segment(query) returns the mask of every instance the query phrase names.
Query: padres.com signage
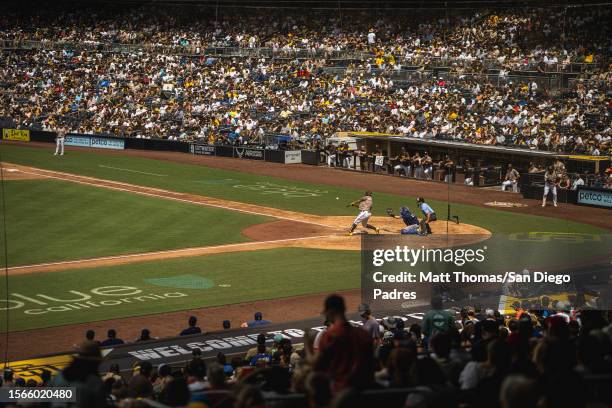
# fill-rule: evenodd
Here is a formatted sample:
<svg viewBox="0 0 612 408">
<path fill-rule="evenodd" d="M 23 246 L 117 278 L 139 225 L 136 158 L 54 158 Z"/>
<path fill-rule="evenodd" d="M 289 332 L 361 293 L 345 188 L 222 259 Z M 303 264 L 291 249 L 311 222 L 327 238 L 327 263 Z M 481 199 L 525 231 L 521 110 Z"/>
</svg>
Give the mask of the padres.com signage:
<svg viewBox="0 0 612 408">
<path fill-rule="evenodd" d="M 84 135 L 72 134 L 68 134 L 65 138 L 65 145 L 69 146 L 86 147 L 100 148 L 107 149 L 118 149 L 120 150 L 125 148 L 125 143 L 123 139 L 116 138 L 112 138 L 100 137 Z"/>
<path fill-rule="evenodd" d="M 2 129 L 2 139 L 5 140 L 19 141 L 30 142 L 30 130 L 14 129 Z"/>
<path fill-rule="evenodd" d="M 579 188 L 577 196 L 577 204 L 588 205 L 612 209 L 612 190 L 607 189 L 595 188 Z"/>
</svg>

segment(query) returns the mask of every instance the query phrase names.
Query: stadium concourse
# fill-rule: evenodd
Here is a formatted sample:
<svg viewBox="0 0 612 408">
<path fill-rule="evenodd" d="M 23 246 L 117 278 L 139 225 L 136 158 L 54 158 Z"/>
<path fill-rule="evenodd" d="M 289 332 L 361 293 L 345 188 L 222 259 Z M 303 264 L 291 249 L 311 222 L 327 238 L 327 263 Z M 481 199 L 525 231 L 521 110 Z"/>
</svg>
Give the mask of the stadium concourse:
<svg viewBox="0 0 612 408">
<path fill-rule="evenodd" d="M 11 5 L 0 17 L 0 128 L 34 129 L 148 139 L 198 140 L 212 144 L 263 145 L 266 133 L 289 135 L 293 142 L 313 148 L 340 130 L 397 133 L 417 139 L 451 139 L 463 142 L 597 156 L 609 155 L 612 136 L 610 119 L 609 6 L 545 3 L 551 7 L 485 8 L 482 2 L 455 9 L 440 7 L 394 10 L 396 2 L 370 10 L 366 1 L 339 1 L 330 9 L 305 12 L 320 2 L 282 2 L 289 9 L 257 8 L 257 0 L 245 0 L 245 10 L 232 0 L 178 5 L 170 1 L 117 3 L 101 1 L 83 6 L 70 2 L 38 9 L 26 1 Z M 541 298 L 514 304 L 510 314 L 467 301 L 461 308 L 447 308 L 441 296 L 433 295 L 429 305 L 403 311 L 378 311 L 363 303 L 358 289 L 170 312 L 11 332 L 7 315 L 2 388 L 75 387 L 77 402 L 59 406 L 140 408 L 145 407 L 233 408 L 294 407 L 470 407 L 537 408 L 612 406 L 612 311 L 591 309 L 568 302 Z M 452 205 L 464 205 L 476 220 L 481 213 L 525 218 L 541 226 L 561 220 L 604 235 L 612 229 L 611 210 L 562 204 L 557 208 L 544 208 L 530 200 L 498 191 L 302 165 L 290 165 L 165 152 L 124 150 L 96 152 L 101 158 L 127 157 L 181 163 L 347 189 L 374 189 L 397 200 L 416 195 L 448 203 L 449 216 L 455 214 Z M 2 182 L 27 184 L 52 179 L 60 185 L 84 185 L 213 207 L 270 218 L 238 231 L 254 241 L 225 244 L 230 248 L 293 243 L 326 234 L 333 237 L 315 245 L 355 250 L 359 239 L 341 229 L 353 217 L 318 215 L 136 184 L 84 175 L 73 154 L 93 163 L 92 149 L 70 146 L 65 157 L 53 157 L 47 144 L 2 141 Z M 75 260 L 57 261 L 49 272 L 46 265 L 7 266 L 6 278 L 58 276 L 59 287 Z M 445 232 L 491 234 L 482 226 L 444 221 L 446 208 L 438 208 L 440 220 L 433 225 L 434 236 Z M 63 348 L 66 352 L 7 363 L 8 358 L 32 357 L 32 350 L 18 350 L 21 343 L 42 352 Z M 485 211 L 485 201 L 507 200 L 524 206 Z M 111 262 L 139 262 L 141 253 L 106 257 Z M 372 219 L 395 234 L 396 219 Z M 51 297 L 35 293 L 21 300 L 42 304 Z M 67 163 L 66 169 L 42 168 L 48 157 L 57 159 L 50 167 Z M 125 287 L 100 286 L 94 289 L 105 294 Z M 241 276 L 251 286 L 262 276 Z M 300 285 L 296 276 L 281 276 L 285 280 Z M 21 406 L 47 406 L 30 401 Z M 41 168 L 22 162 L 39 161 Z"/>
</svg>

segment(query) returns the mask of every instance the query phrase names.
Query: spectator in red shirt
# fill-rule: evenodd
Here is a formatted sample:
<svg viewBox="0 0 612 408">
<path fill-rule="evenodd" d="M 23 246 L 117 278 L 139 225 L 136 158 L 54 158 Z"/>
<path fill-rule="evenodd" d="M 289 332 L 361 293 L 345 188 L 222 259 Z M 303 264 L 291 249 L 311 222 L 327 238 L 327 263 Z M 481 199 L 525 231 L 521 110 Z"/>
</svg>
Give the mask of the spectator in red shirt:
<svg viewBox="0 0 612 408">
<path fill-rule="evenodd" d="M 344 300 L 340 295 L 331 295 L 325 300 L 324 313 L 331 325 L 322 336 L 319 346 L 319 350 L 315 357 L 314 370 L 326 373 L 332 381 L 332 391 L 337 392 L 348 387 L 359 388 L 366 388 L 373 382 L 374 360 L 372 338 L 365 330 L 351 325 L 347 320 L 345 314 L 346 308 Z"/>
</svg>

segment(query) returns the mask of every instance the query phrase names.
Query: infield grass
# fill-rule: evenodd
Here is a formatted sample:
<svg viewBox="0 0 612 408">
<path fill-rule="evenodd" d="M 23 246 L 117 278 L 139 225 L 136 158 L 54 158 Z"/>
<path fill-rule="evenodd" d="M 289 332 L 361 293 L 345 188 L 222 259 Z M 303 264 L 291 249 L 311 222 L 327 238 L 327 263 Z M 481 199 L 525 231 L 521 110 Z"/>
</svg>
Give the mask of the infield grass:
<svg viewBox="0 0 612 408">
<path fill-rule="evenodd" d="M 10 298 L 24 304 L 11 303 L 10 318 L 10 331 L 15 331 L 175 311 L 189 309 L 316 293 L 359 288 L 359 252 L 287 248 L 195 257 L 57 272 L 14 276 L 10 277 Z M 0 319 L 0 331 L 6 331 L 5 319 Z M 330 265 L 334 265 L 333 273 L 328 273 Z M 120 290 L 115 285 L 132 288 Z M 109 289 L 116 291 L 111 295 L 99 293 L 110 293 Z M 107 305 L 101 305 L 100 301 L 106 301 Z M 89 301 L 98 306 L 85 303 Z"/>
<path fill-rule="evenodd" d="M 0 146 L 4 161 L 37 167 L 170 190 L 219 198 L 320 215 L 354 215 L 354 210 L 343 205 L 361 196 L 363 191 L 326 185 L 306 183 L 233 171 L 223 170 L 196 165 L 182 164 L 158 160 L 86 151 L 69 151 L 61 158 L 51 155 L 52 150 L 4 144 Z M 562 219 L 522 214 L 461 204 L 452 204 L 452 213 L 460 217 L 461 222 L 478 225 L 497 233 L 507 233 L 537 231 L 589 233 L 601 233 L 605 230 L 585 224 Z M 396 208 L 406 204 L 414 208 L 414 196 L 408 193 L 402 196 L 380 193 L 375 194 L 374 214 L 383 216 L 387 207 Z M 446 212 L 446 202 L 432 200 L 429 204 L 441 214 Z M 316 193 L 316 196 L 297 196 Z M 342 173 L 338 172 L 337 177 L 342 177 Z"/>
</svg>

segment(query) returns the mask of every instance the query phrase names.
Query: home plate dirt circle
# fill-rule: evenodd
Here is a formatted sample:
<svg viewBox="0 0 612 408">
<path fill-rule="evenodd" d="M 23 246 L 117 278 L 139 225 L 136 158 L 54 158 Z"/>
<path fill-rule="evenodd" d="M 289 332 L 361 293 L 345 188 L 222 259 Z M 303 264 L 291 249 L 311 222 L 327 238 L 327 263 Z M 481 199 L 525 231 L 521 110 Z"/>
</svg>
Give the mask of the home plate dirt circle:
<svg viewBox="0 0 612 408">
<path fill-rule="evenodd" d="M 320 216 L 319 222 L 330 227 L 320 227 L 306 224 L 283 221 L 276 221 L 257 225 L 243 230 L 244 235 L 254 240 L 285 239 L 290 237 L 281 237 L 277 234 L 281 231 L 291 231 L 291 235 L 306 236 L 319 236 L 315 239 L 297 239 L 286 242 L 286 247 L 341 250 L 361 250 L 361 234 L 372 234 L 374 231 L 367 231 L 359 225 L 353 236 L 348 236 L 347 231 L 355 217 L 350 216 Z M 483 228 L 468 224 L 458 224 L 446 221 L 431 222 L 432 236 L 439 237 L 448 234 L 453 236 L 453 245 L 466 245 L 482 241 L 491 237 L 491 232 Z M 382 216 L 375 216 L 370 219 L 370 223 L 380 228 L 381 234 L 390 235 L 398 235 L 403 225 L 399 220 Z M 439 240 L 432 241 L 429 237 L 405 236 L 413 238 L 426 247 L 436 247 L 446 243 Z"/>
</svg>

